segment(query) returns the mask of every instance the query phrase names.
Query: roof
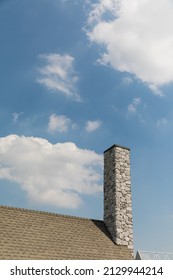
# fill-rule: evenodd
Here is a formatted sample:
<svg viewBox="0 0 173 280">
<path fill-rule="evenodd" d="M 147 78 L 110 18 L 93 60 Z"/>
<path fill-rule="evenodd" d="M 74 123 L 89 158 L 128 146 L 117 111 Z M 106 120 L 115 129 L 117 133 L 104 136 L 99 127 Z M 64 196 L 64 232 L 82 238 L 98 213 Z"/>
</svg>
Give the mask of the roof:
<svg viewBox="0 0 173 280">
<path fill-rule="evenodd" d="M 147 251 L 137 251 L 135 259 L 138 260 L 173 260 L 173 253 L 169 252 L 159 252 L 155 251 L 157 252 Z"/>
<path fill-rule="evenodd" d="M 4 206 L 0 206 L 0 259 L 36 259 L 56 259 L 61 260 L 66 259 L 70 260 L 77 259 L 132 259 L 132 255 L 126 246 L 118 246 L 113 242 L 103 221 L 75 217 L 56 214 L 45 212 L 24 209 Z"/>
</svg>

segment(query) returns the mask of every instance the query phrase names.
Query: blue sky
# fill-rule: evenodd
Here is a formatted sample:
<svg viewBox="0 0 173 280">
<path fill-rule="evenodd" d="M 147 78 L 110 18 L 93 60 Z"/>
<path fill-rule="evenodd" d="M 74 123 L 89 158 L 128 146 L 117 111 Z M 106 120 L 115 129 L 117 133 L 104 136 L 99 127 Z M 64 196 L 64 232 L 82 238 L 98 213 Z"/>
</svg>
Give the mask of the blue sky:
<svg viewBox="0 0 173 280">
<path fill-rule="evenodd" d="M 102 152 L 114 143 L 130 147 L 131 151 L 131 169 L 133 204 L 134 236 L 135 250 L 166 251 L 173 252 L 173 174 L 172 170 L 173 162 L 173 93 L 173 3 L 169 0 L 130 0 L 103 0 L 93 1 L 43 0 L 0 0 L 0 71 L 1 75 L 0 96 L 0 204 L 5 205 L 50 211 L 98 219 L 102 219 L 103 214 L 102 177 Z"/>
</svg>

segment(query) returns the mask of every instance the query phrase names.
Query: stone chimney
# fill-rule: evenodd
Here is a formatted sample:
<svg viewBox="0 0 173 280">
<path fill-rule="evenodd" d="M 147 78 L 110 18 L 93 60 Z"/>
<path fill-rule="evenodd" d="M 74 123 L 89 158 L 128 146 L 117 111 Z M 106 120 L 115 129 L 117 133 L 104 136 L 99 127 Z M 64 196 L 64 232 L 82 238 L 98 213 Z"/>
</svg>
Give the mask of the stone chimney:
<svg viewBox="0 0 173 280">
<path fill-rule="evenodd" d="M 133 254 L 133 240 L 132 217 L 132 211 L 131 190 L 130 167 L 130 149 L 128 148 L 117 145 L 114 145 L 108 149 L 104 153 L 104 221 L 111 235 L 114 242 L 118 245 L 127 245 Z"/>
</svg>

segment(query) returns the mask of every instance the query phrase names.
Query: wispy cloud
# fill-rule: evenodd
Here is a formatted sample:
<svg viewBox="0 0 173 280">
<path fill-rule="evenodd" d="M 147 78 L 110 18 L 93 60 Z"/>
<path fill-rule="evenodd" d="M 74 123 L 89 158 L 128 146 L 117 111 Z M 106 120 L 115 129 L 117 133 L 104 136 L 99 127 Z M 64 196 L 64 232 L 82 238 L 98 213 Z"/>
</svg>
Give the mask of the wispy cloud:
<svg viewBox="0 0 173 280">
<path fill-rule="evenodd" d="M 125 77 L 122 79 L 122 83 L 127 86 L 133 83 L 133 79 L 129 77 Z"/>
<path fill-rule="evenodd" d="M 54 53 L 55 54 L 48 54 L 40 55 L 40 57 L 44 62 L 45 60 L 45 64 L 46 65 L 41 68 L 39 68 L 40 78 L 37 79 L 37 82 L 47 87 L 48 89 L 58 93 L 60 92 L 66 96 L 67 97 L 77 101 L 81 101 L 81 99 L 78 93 L 77 94 L 76 84 L 78 80 L 78 77 L 74 69 L 74 57 L 71 56 L 67 54 L 63 55 L 58 54 Z"/>
<path fill-rule="evenodd" d="M 12 121 L 15 123 L 17 123 L 19 118 L 23 113 L 24 112 L 16 113 L 18 112 L 13 112 L 12 117 Z"/>
<path fill-rule="evenodd" d="M 134 98 L 132 102 L 132 104 L 131 102 L 128 106 L 128 112 L 131 113 L 136 113 L 137 107 L 141 102 L 141 99 L 139 98 Z"/>
<path fill-rule="evenodd" d="M 88 132 L 92 132 L 98 129 L 101 125 L 101 121 L 97 120 L 93 121 L 91 121 L 90 120 L 86 122 L 85 126 L 85 130 Z"/>
<path fill-rule="evenodd" d="M 166 126 L 164 125 L 168 124 L 168 120 L 166 118 L 163 118 L 159 119 L 156 123 L 157 127 Z"/>
<path fill-rule="evenodd" d="M 76 208 L 80 206 L 82 202 L 82 195 L 90 195 L 102 191 L 101 183 L 102 171 L 102 156 L 90 150 L 80 149 L 72 142 L 52 144 L 45 139 L 40 138 L 11 135 L 6 137 L 0 138 L 0 179 L 5 179 L 19 184 L 23 190 L 25 190 L 29 199 L 41 203 L 64 208 Z"/>
<path fill-rule="evenodd" d="M 102 45 L 105 49 L 104 53 L 101 54 L 100 62 L 122 72 L 130 73 L 149 86 L 149 87 L 154 94 L 160 96 L 162 95 L 161 87 L 166 84 L 173 82 L 173 65 L 172 61 L 173 53 L 173 2 L 169 0 L 155 0 L 151 1 L 147 0 L 143 1 L 135 0 L 131 0 L 129 5 L 129 0 L 99 0 L 97 4 L 93 4 L 88 19 L 88 28 L 87 34 L 90 41 Z"/>
<path fill-rule="evenodd" d="M 150 84 L 149 87 L 153 93 L 153 94 L 157 95 L 161 97 L 163 96 L 163 94 L 162 90 L 159 89 L 156 85 L 152 84 Z"/>
</svg>

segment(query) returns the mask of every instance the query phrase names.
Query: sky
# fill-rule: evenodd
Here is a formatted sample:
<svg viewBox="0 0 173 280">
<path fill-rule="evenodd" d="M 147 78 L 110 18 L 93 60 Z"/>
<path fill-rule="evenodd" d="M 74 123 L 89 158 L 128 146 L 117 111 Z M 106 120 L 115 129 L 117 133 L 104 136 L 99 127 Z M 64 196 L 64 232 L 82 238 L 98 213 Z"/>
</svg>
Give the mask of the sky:
<svg viewBox="0 0 173 280">
<path fill-rule="evenodd" d="M 132 187 L 134 242 L 135 250 L 173 252 L 173 132 L 173 0 L 168 0 L 84 0 L 0 0 L 0 205 L 6 205 L 103 220 L 103 152 L 115 143 L 131 148 L 131 175 Z"/>
</svg>

